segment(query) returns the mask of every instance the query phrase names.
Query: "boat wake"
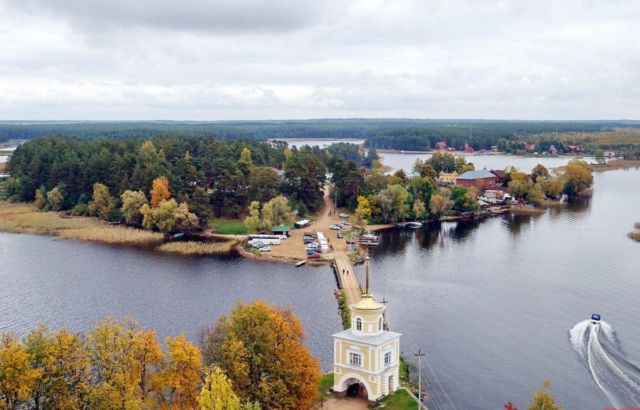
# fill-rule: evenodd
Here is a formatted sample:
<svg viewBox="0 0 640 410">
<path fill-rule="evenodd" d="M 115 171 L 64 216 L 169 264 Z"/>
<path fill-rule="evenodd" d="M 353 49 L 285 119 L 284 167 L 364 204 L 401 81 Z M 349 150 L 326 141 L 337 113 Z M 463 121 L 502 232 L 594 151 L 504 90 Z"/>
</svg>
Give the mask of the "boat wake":
<svg viewBox="0 0 640 410">
<path fill-rule="evenodd" d="M 637 407 L 640 403 L 640 368 L 627 360 L 624 356 L 611 326 L 602 320 L 598 325 L 592 324 L 588 319 L 576 324 L 570 331 L 570 340 L 574 349 L 590 373 L 596 383 L 607 396 L 614 407 Z"/>
</svg>

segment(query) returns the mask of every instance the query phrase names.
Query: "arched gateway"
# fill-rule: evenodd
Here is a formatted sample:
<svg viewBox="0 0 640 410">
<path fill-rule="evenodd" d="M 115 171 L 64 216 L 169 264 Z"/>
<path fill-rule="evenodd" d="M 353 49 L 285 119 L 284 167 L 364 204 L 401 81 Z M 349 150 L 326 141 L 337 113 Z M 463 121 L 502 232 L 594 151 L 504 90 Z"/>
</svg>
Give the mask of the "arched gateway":
<svg viewBox="0 0 640 410">
<path fill-rule="evenodd" d="M 369 261 L 367 257 L 366 262 L 366 285 L 360 301 L 350 306 L 352 322 L 351 328 L 333 335 L 334 341 L 334 391 L 350 396 L 362 397 L 374 401 L 397 390 L 398 386 L 400 350 L 399 341 L 401 334 L 384 330 L 383 315 L 385 307 L 374 299 L 369 290 Z"/>
</svg>

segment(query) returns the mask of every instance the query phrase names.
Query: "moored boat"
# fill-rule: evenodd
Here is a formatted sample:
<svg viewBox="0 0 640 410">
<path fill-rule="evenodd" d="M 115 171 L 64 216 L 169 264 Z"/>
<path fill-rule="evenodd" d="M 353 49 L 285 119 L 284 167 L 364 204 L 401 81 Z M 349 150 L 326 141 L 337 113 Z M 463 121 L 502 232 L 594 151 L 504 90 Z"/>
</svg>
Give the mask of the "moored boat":
<svg viewBox="0 0 640 410">
<path fill-rule="evenodd" d="M 422 223 L 420 222 L 415 221 L 407 223 L 407 226 L 410 228 L 416 229 L 422 227 Z"/>
</svg>

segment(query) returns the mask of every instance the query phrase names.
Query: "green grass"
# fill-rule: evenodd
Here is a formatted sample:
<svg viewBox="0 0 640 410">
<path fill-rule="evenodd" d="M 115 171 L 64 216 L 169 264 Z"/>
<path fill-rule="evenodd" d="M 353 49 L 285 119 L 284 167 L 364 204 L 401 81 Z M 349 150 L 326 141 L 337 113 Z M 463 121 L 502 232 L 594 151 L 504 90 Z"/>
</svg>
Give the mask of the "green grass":
<svg viewBox="0 0 640 410">
<path fill-rule="evenodd" d="M 387 396 L 380 401 L 380 404 L 384 405 L 384 410 L 410 410 L 414 409 L 417 410 L 419 409 L 418 404 L 404 389 L 399 389 L 391 395 Z M 374 406 L 369 408 L 375 408 Z"/>
<path fill-rule="evenodd" d="M 242 220 L 234 219 L 213 218 L 209 220 L 209 225 L 213 227 L 217 232 L 223 234 L 228 234 L 245 235 L 249 232 L 247 228 Z"/>
<path fill-rule="evenodd" d="M 407 363 L 401 355 L 400 360 L 399 371 L 399 375 L 400 383 L 403 384 L 407 384 L 409 381 L 409 367 Z"/>
<path fill-rule="evenodd" d="M 342 320 L 344 329 L 349 329 L 351 325 L 350 309 L 347 302 L 346 293 L 342 290 L 339 291 L 338 301 L 339 307 L 341 311 Z"/>
<path fill-rule="evenodd" d="M 334 375 L 333 373 L 327 373 L 321 377 L 320 382 L 318 388 L 318 397 L 320 400 L 325 399 L 331 396 L 331 391 L 329 390 L 333 387 Z"/>
</svg>

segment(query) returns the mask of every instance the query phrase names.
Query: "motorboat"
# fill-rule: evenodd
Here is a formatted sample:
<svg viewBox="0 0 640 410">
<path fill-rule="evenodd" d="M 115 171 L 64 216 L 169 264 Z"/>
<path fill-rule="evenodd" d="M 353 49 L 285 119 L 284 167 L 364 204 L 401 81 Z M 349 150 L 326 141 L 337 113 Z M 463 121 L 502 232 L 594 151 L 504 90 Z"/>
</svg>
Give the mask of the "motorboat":
<svg viewBox="0 0 640 410">
<path fill-rule="evenodd" d="M 600 324 L 601 320 L 601 315 L 599 314 L 592 314 L 591 317 L 590 321 L 593 325 L 597 325 Z"/>
<path fill-rule="evenodd" d="M 415 222 L 411 222 L 407 223 L 407 227 L 415 229 L 422 227 L 422 223 L 421 222 L 413 221 Z"/>
<path fill-rule="evenodd" d="M 372 234 L 362 234 L 361 236 L 360 234 L 360 239 L 368 241 L 378 241 L 378 237 Z"/>
<path fill-rule="evenodd" d="M 305 260 L 303 260 L 298 262 L 294 265 L 297 267 L 299 267 L 305 264 L 306 264 L 307 261 Z"/>
</svg>

